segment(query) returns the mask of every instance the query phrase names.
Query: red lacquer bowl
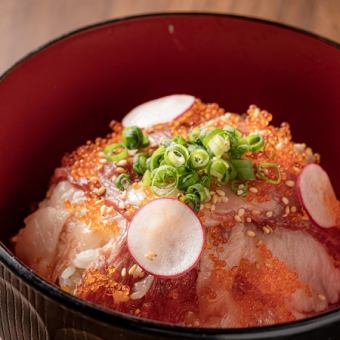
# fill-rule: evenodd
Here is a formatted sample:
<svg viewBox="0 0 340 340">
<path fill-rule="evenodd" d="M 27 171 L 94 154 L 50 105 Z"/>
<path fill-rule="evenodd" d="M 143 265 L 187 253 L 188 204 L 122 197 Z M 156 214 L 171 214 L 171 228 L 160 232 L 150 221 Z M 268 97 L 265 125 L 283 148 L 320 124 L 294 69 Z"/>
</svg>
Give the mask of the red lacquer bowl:
<svg viewBox="0 0 340 340">
<path fill-rule="evenodd" d="M 145 321 L 96 307 L 72 297 L 46 283 L 13 257 L 8 240 L 22 224 L 23 217 L 29 212 L 31 203 L 42 199 L 54 168 L 58 165 L 63 154 L 90 139 L 108 132 L 108 122 L 113 119 L 119 120 L 130 108 L 146 100 L 173 93 L 190 93 L 207 102 L 217 102 L 229 111 L 244 112 L 253 103 L 274 113 L 276 125 L 285 120 L 290 122 L 295 140 L 305 142 L 322 154 L 322 164 L 327 169 L 339 196 L 340 190 L 339 163 L 340 138 L 338 134 L 340 119 L 340 50 L 337 44 L 299 30 L 258 20 L 224 15 L 202 14 L 167 14 L 136 17 L 99 24 L 67 35 L 47 45 L 23 59 L 2 76 L 0 82 L 0 234 L 1 243 L 0 248 L 0 336 L 5 339 L 111 339 L 115 336 L 123 338 L 133 338 L 170 336 L 177 337 L 222 337 L 226 339 L 255 339 L 277 336 L 292 336 L 300 339 L 324 336 L 340 329 L 340 310 L 304 321 L 270 327 L 236 330 L 220 330 L 185 328 Z"/>
</svg>

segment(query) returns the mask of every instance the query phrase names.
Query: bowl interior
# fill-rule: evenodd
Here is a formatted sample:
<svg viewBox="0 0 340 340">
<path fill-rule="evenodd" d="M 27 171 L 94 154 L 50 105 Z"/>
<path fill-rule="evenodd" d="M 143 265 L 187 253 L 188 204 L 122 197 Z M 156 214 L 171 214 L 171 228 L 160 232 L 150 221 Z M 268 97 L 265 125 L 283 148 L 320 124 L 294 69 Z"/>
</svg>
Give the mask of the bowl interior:
<svg viewBox="0 0 340 340">
<path fill-rule="evenodd" d="M 244 112 L 253 103 L 273 113 L 276 124 L 286 121 L 290 122 L 295 141 L 305 142 L 322 155 L 322 163 L 329 173 L 338 194 L 340 193 L 340 179 L 337 175 L 340 140 L 337 136 L 340 119 L 340 50 L 322 41 L 305 34 L 266 23 L 230 17 L 205 15 L 167 15 L 137 18 L 100 25 L 69 36 L 52 44 L 24 60 L 2 77 L 0 86 L 0 240 L 7 243 L 8 239 L 22 224 L 22 219 L 31 210 L 31 205 L 44 197 L 49 179 L 64 153 L 70 151 L 87 140 L 109 132 L 108 123 L 113 119 L 118 120 L 132 107 L 146 100 L 173 93 L 189 93 L 201 98 L 206 102 L 216 102 L 229 111 Z"/>
</svg>

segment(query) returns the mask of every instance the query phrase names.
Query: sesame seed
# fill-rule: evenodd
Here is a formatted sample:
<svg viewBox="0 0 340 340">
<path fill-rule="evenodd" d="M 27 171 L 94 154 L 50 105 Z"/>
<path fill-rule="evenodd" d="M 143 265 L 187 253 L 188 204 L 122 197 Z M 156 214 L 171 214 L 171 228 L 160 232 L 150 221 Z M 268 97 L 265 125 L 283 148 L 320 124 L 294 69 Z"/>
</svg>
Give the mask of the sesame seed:
<svg viewBox="0 0 340 340">
<path fill-rule="evenodd" d="M 211 207 L 211 211 L 215 211 L 216 207 L 214 203 Z"/>
<path fill-rule="evenodd" d="M 120 201 L 118 205 L 120 209 L 125 209 L 125 207 L 126 207 L 124 202 L 121 201 L 121 203 Z"/>
<path fill-rule="evenodd" d="M 106 205 L 103 205 L 102 207 L 101 205 L 100 212 L 102 216 L 105 215 L 106 211 L 106 207 L 107 209 Z"/>
<path fill-rule="evenodd" d="M 240 216 L 239 215 L 235 215 L 234 218 L 236 222 L 241 222 L 242 221 Z"/>
<path fill-rule="evenodd" d="M 96 166 L 96 170 L 99 171 L 103 169 L 103 164 L 100 164 Z"/>
<path fill-rule="evenodd" d="M 127 273 L 125 266 L 121 271 L 121 276 L 124 277 L 126 276 L 126 271 Z"/>
<path fill-rule="evenodd" d="M 264 233 L 269 234 L 272 232 L 272 228 L 269 226 L 265 226 L 262 228 Z"/>
<path fill-rule="evenodd" d="M 112 207 L 107 207 L 106 212 L 108 214 L 112 213 L 113 211 L 113 207 L 111 206 Z"/>
<path fill-rule="evenodd" d="M 261 240 L 257 240 L 256 245 L 258 247 L 263 244 L 263 241 Z"/>
<path fill-rule="evenodd" d="M 104 152 L 99 152 L 98 155 L 100 157 L 105 157 L 105 156 Z"/>
<path fill-rule="evenodd" d="M 266 213 L 266 217 L 270 218 L 271 217 L 273 216 L 273 212 L 271 211 L 267 211 Z"/>
<path fill-rule="evenodd" d="M 144 255 L 144 257 L 151 261 L 153 261 L 157 256 L 157 254 L 152 251 L 149 251 L 148 253 Z"/>
<path fill-rule="evenodd" d="M 97 191 L 97 195 L 100 196 L 104 194 L 106 192 L 106 188 L 104 187 L 100 187 Z"/>
<path fill-rule="evenodd" d="M 296 206 L 292 206 L 291 208 L 291 212 L 294 213 L 298 210 L 297 209 Z"/>
<path fill-rule="evenodd" d="M 226 197 L 222 197 L 222 202 L 227 203 L 229 200 L 229 198 L 225 196 Z"/>
<path fill-rule="evenodd" d="M 288 180 L 285 182 L 286 186 L 290 187 L 294 187 L 295 183 L 293 180 Z"/>
<path fill-rule="evenodd" d="M 326 296 L 323 294 L 318 294 L 318 298 L 323 301 L 327 300 L 326 299 Z"/>
<path fill-rule="evenodd" d="M 129 150 L 128 153 L 129 156 L 134 156 L 137 152 L 139 150 Z"/>
<path fill-rule="evenodd" d="M 119 166 L 122 166 L 123 167 L 127 165 L 127 160 L 125 159 L 123 159 L 117 162 L 118 167 Z"/>
<path fill-rule="evenodd" d="M 225 192 L 223 190 L 217 189 L 216 192 L 218 195 L 224 197 L 225 196 Z"/>
<path fill-rule="evenodd" d="M 101 158 L 99 161 L 100 164 L 104 164 L 108 162 L 107 161 L 105 158 Z"/>
<path fill-rule="evenodd" d="M 117 167 L 115 170 L 116 173 L 120 174 L 125 172 L 125 169 L 121 167 Z"/>
<path fill-rule="evenodd" d="M 246 220 L 246 222 L 251 223 L 252 221 L 253 220 L 249 217 L 247 217 Z"/>
<path fill-rule="evenodd" d="M 254 231 L 250 230 L 249 229 L 246 233 L 247 236 L 250 237 L 255 237 L 256 235 L 256 233 Z"/>
<path fill-rule="evenodd" d="M 245 213 L 245 209 L 241 208 L 238 210 L 238 214 L 241 218 Z"/>
<path fill-rule="evenodd" d="M 288 206 L 286 206 L 285 209 L 285 214 L 288 215 L 289 215 L 290 211 L 290 207 Z"/>
<path fill-rule="evenodd" d="M 133 275 L 133 274 L 136 270 L 137 269 L 137 265 L 135 264 L 131 266 L 128 272 L 129 275 Z"/>
<path fill-rule="evenodd" d="M 258 210 L 252 210 L 252 215 L 256 215 L 254 216 L 259 215 L 260 215 L 260 211 Z"/>
<path fill-rule="evenodd" d="M 244 193 L 243 190 L 238 190 L 237 193 L 238 196 L 240 196 Z"/>
<path fill-rule="evenodd" d="M 213 205 L 214 204 L 216 204 L 218 202 L 219 198 L 215 193 L 212 198 Z"/>
<path fill-rule="evenodd" d="M 258 191 L 259 190 L 255 187 L 251 187 L 250 186 L 249 191 L 253 193 L 257 193 Z"/>
<path fill-rule="evenodd" d="M 283 196 L 282 199 L 281 199 L 284 204 L 287 205 L 289 204 L 289 201 L 287 197 Z"/>
<path fill-rule="evenodd" d="M 88 180 L 92 183 L 96 183 L 98 180 L 98 178 L 94 176 L 93 176 Z"/>
</svg>

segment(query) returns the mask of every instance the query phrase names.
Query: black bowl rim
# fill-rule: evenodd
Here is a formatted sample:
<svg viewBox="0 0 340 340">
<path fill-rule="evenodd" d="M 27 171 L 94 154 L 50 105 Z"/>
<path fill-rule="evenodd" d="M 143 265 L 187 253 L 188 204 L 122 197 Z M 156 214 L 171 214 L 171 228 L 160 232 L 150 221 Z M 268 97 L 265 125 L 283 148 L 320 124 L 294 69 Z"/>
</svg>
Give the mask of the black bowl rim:
<svg viewBox="0 0 340 340">
<path fill-rule="evenodd" d="M 36 274 L 12 254 L 0 240 L 0 261 L 13 273 L 20 278 L 27 284 L 47 297 L 77 312 L 81 312 L 86 317 L 93 318 L 98 322 L 103 322 L 122 329 L 127 329 L 137 333 L 160 334 L 164 336 L 217 338 L 230 339 L 267 339 L 275 337 L 282 337 L 306 332 L 329 325 L 340 320 L 340 309 L 327 312 L 321 315 L 298 321 L 270 326 L 257 327 L 238 329 L 194 328 L 156 322 L 135 317 L 122 313 L 109 310 L 102 307 L 77 298 L 64 292 L 56 286 L 49 283 Z M 154 13 L 129 16 L 108 20 L 85 26 L 62 35 L 42 45 L 18 60 L 0 76 L 0 81 L 4 80 L 15 68 L 37 54 L 58 42 L 83 32 L 107 25 L 128 21 L 158 17 L 193 16 L 206 16 L 226 18 L 234 20 L 255 22 L 291 31 L 312 38 L 340 50 L 340 44 L 334 41 L 303 29 L 280 23 L 253 17 L 211 12 L 167 12 L 165 13 Z"/>
</svg>

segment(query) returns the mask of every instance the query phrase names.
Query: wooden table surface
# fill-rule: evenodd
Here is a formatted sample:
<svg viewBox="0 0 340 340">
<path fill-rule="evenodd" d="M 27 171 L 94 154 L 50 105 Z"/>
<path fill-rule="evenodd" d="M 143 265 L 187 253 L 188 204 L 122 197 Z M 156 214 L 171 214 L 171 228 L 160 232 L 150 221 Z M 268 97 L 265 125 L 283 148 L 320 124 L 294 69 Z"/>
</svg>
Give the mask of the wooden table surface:
<svg viewBox="0 0 340 340">
<path fill-rule="evenodd" d="M 340 0 L 55 0 L 0 0 L 0 40 L 1 44 L 0 57 L 0 74 L 17 60 L 35 48 L 60 35 L 80 27 L 100 21 L 124 16 L 155 12 L 176 11 L 204 11 L 252 16 L 288 24 L 311 31 L 334 40 L 340 43 Z"/>
</svg>

